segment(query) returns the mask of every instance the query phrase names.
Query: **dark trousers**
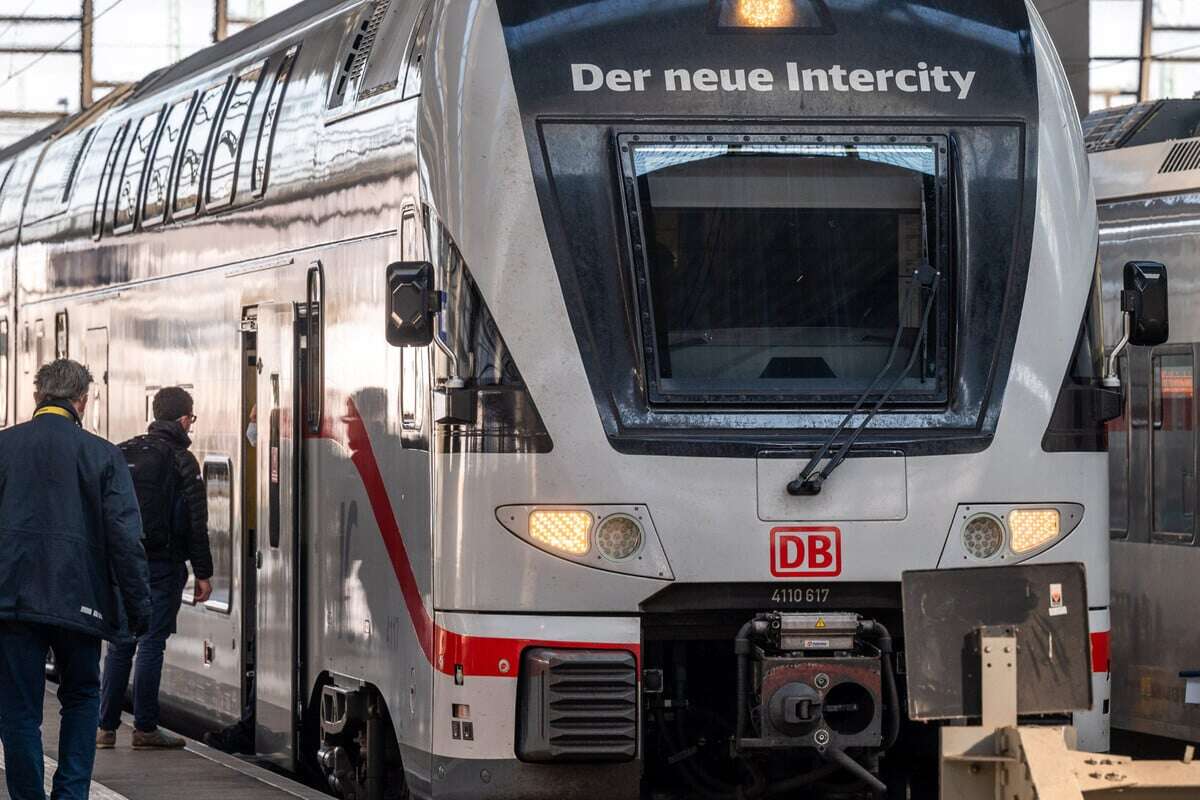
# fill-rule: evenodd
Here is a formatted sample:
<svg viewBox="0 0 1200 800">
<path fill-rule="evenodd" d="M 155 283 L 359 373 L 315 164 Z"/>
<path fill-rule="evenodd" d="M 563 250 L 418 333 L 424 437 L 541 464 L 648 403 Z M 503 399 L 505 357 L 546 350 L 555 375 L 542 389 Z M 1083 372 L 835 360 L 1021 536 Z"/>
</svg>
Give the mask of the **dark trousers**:
<svg viewBox="0 0 1200 800">
<path fill-rule="evenodd" d="M 98 716 L 100 638 L 49 625 L 0 621 L 0 736 L 4 749 L 4 769 L 9 797 L 13 800 L 44 800 L 44 757 L 41 734 L 47 653 L 53 651 L 60 682 L 57 694 L 61 707 L 58 755 L 58 766 L 53 779 L 52 800 L 87 800 L 95 754 L 95 732 Z"/>
<path fill-rule="evenodd" d="M 159 718 L 159 694 L 166 641 L 176 628 L 176 620 L 182 601 L 182 592 L 187 580 L 187 566 L 178 562 L 154 560 L 149 562 L 151 598 L 151 621 L 149 630 L 135 642 L 123 642 L 109 645 L 105 659 L 101 695 L 102 701 L 99 728 L 113 732 L 118 728 L 131 670 L 133 675 L 134 728 L 144 732 L 156 731 Z"/>
</svg>

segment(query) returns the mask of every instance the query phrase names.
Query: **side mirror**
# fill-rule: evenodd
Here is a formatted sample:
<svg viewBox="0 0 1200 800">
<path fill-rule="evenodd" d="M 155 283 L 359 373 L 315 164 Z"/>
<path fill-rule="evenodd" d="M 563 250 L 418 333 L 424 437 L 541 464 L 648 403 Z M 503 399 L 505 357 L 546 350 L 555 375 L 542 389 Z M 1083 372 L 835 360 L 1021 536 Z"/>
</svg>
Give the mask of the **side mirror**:
<svg viewBox="0 0 1200 800">
<path fill-rule="evenodd" d="M 1124 290 L 1121 296 L 1121 310 L 1129 315 L 1129 343 L 1140 346 L 1154 346 L 1165 343 L 1169 336 L 1168 287 L 1166 266 L 1158 262 L 1131 261 L 1124 266 Z"/>
<path fill-rule="evenodd" d="M 1123 316 L 1123 335 L 1109 355 L 1103 383 L 1108 388 L 1121 388 L 1116 371 L 1117 360 L 1128 344 L 1140 346 L 1154 346 L 1165 343 L 1169 337 L 1168 287 L 1166 266 L 1160 263 L 1145 261 L 1132 261 L 1125 264 L 1123 278 L 1124 288 L 1121 294 L 1121 308 Z"/>
<path fill-rule="evenodd" d="M 433 342 L 435 314 L 441 310 L 440 297 L 434 288 L 434 269 L 430 262 L 395 262 L 387 266 L 387 304 L 386 339 L 390 345 L 400 347 L 414 347 L 425 346 Z"/>
</svg>

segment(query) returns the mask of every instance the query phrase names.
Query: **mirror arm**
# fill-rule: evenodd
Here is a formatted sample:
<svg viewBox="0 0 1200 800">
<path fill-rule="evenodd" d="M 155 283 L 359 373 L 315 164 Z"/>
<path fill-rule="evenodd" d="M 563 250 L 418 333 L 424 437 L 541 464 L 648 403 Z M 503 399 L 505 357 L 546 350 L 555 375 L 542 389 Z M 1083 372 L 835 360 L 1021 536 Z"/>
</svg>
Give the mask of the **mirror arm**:
<svg viewBox="0 0 1200 800">
<path fill-rule="evenodd" d="M 1132 326 L 1132 314 L 1128 311 L 1123 311 L 1123 334 L 1109 355 L 1102 384 L 1108 388 L 1121 388 L 1121 383 L 1117 373 L 1116 364 L 1118 358 L 1128 345 L 1131 336 Z"/>
<path fill-rule="evenodd" d="M 445 355 L 449 362 L 449 373 L 440 388 L 449 389 L 463 388 L 466 384 L 459 372 L 458 358 L 451 347 L 442 338 L 442 329 L 440 324 L 436 324 L 433 336 L 433 344 Z M 440 314 L 446 309 L 441 293 L 435 290 L 434 294 L 437 296 L 436 309 L 433 313 Z"/>
</svg>

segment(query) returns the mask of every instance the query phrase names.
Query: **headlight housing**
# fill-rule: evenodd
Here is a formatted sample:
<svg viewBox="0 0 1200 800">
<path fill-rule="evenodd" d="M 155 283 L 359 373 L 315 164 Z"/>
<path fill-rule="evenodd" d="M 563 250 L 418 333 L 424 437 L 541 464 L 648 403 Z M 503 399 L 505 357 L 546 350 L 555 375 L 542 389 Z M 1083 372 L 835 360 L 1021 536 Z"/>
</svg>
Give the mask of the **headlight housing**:
<svg viewBox="0 0 1200 800">
<path fill-rule="evenodd" d="M 958 506 L 955 533 L 951 535 L 942 562 L 943 566 L 969 566 L 1021 561 L 1052 546 L 1074 530 L 1083 518 L 1084 506 L 1073 503 L 1011 503 L 1007 504 L 977 504 Z"/>
<path fill-rule="evenodd" d="M 674 575 L 648 508 L 639 504 L 521 504 L 500 506 L 495 510 L 497 522 L 511 534 L 544 553 L 594 569 L 662 580 L 674 580 Z M 493 549 L 490 557 L 529 557 L 513 551 Z"/>
</svg>

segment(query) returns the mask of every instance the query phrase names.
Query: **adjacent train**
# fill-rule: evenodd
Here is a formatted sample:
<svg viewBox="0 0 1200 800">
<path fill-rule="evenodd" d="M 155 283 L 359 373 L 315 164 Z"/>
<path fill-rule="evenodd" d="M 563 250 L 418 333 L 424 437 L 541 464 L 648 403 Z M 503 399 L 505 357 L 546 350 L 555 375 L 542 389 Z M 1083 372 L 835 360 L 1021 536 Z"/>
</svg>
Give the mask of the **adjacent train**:
<svg viewBox="0 0 1200 800">
<path fill-rule="evenodd" d="M 1095 207 L 1078 119 L 1060 63 L 1036 12 L 1022 0 L 350 0 L 306 1 L 0 153 L 0 422 L 28 417 L 36 367 L 57 355 L 82 359 L 98 377 L 85 425 L 113 441 L 142 431 L 158 387 L 184 384 L 197 398 L 195 445 L 207 485 L 217 575 L 211 601 L 185 607 L 168 649 L 163 695 L 169 712 L 219 726 L 253 711 L 258 753 L 286 768 L 319 768 L 343 797 L 531 798 L 762 797 L 803 787 L 843 797 L 858 784 L 902 796 L 932 771 L 937 727 L 907 720 L 901 572 L 1034 561 L 1084 562 L 1089 601 L 1068 606 L 1091 622 L 1093 709 L 1075 714 L 1082 747 L 1105 749 L 1108 735 L 1108 495 Z"/>
<path fill-rule="evenodd" d="M 1113 649 L 1113 724 L 1129 731 L 1193 741 L 1200 737 L 1200 698 L 1188 692 L 1188 680 L 1200 681 L 1200 642 L 1186 610 L 1196 595 L 1195 576 L 1200 573 L 1200 548 L 1197 533 L 1196 359 L 1200 320 L 1194 311 L 1200 258 L 1200 100 L 1165 100 L 1094 114 L 1087 119 L 1087 140 L 1099 209 L 1107 335 L 1116 336 L 1123 259 L 1148 257 L 1169 266 L 1172 314 L 1169 340 L 1158 347 L 1130 347 L 1117 363 L 1126 391 L 1125 413 L 1110 426 Z"/>
</svg>

